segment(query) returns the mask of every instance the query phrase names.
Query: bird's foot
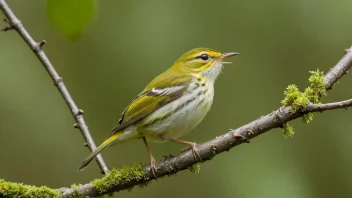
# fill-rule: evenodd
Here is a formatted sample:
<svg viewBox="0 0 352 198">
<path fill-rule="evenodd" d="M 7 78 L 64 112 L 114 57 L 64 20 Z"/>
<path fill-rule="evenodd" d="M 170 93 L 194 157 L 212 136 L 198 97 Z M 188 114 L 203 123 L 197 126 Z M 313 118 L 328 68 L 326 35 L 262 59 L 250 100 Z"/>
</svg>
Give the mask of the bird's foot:
<svg viewBox="0 0 352 198">
<path fill-rule="evenodd" d="M 197 144 L 193 142 L 190 142 L 190 147 L 189 147 L 182 149 L 182 151 L 186 151 L 187 150 L 192 149 L 193 154 L 195 159 L 200 162 L 201 162 L 203 161 L 200 155 L 199 151 L 196 146 L 197 146 Z"/>
<path fill-rule="evenodd" d="M 151 155 L 150 161 L 150 165 L 152 173 L 155 179 L 157 178 L 156 175 L 157 170 L 156 163 L 156 159 L 152 156 Z"/>
</svg>

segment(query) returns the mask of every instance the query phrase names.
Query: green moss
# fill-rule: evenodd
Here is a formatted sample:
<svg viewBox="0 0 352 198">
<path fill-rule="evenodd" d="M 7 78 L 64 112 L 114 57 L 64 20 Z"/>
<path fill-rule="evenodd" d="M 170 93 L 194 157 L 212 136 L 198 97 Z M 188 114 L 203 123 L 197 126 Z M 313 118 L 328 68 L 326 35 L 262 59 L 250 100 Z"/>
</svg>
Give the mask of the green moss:
<svg viewBox="0 0 352 198">
<path fill-rule="evenodd" d="M 290 85 L 289 85 L 284 93 L 285 97 L 282 101 L 281 103 L 285 106 L 290 105 L 292 106 L 291 111 L 291 113 L 294 113 L 300 110 L 305 110 L 306 107 L 309 103 L 309 98 L 303 93 L 299 91 L 297 86 L 292 84 Z"/>
<path fill-rule="evenodd" d="M 324 73 L 318 69 L 317 71 L 310 71 L 311 75 L 309 79 L 310 84 L 311 82 L 309 89 L 308 88 L 305 90 L 305 94 L 307 95 L 309 99 L 312 103 L 316 104 L 320 103 L 321 98 L 326 95 L 326 91 L 324 82 Z"/>
<path fill-rule="evenodd" d="M 291 105 L 291 112 L 292 114 L 298 111 L 304 111 L 309 103 L 317 104 L 320 103 L 322 97 L 326 95 L 326 91 L 324 81 L 324 73 L 318 69 L 317 71 L 310 71 L 311 75 L 308 80 L 310 84 L 310 86 L 306 88 L 304 92 L 300 92 L 297 86 L 292 84 L 288 86 L 284 92 L 285 98 L 280 102 L 285 106 Z M 285 124 L 283 128 L 283 133 L 285 137 L 292 137 L 294 133 L 293 131 L 293 127 L 287 124 Z M 303 122 L 308 124 L 313 121 L 313 117 L 314 117 L 313 113 L 307 113 L 303 115 Z"/>
<path fill-rule="evenodd" d="M 315 101 L 316 100 L 314 91 L 311 87 L 307 87 L 304 92 L 304 94 L 308 97 L 309 101 Z"/>
<path fill-rule="evenodd" d="M 314 115 L 314 114 L 310 112 L 308 113 L 303 115 L 303 122 L 307 124 L 308 124 L 313 121 Z"/>
<path fill-rule="evenodd" d="M 59 192 L 58 190 L 49 188 L 45 186 L 38 187 L 27 185 L 21 184 L 23 183 L 18 183 L 6 182 L 5 180 L 1 179 L 0 180 L 0 197 L 11 197 L 32 198 L 46 198 L 59 197 L 63 197 Z"/>
<path fill-rule="evenodd" d="M 195 164 L 188 168 L 193 174 L 198 174 L 200 171 L 200 164 L 198 163 L 196 164 Z"/>
<path fill-rule="evenodd" d="M 139 181 L 146 181 L 142 183 L 148 183 L 146 182 L 150 179 L 146 176 L 145 172 L 144 167 L 143 169 L 144 164 L 140 164 L 138 165 L 126 166 L 119 170 L 117 170 L 113 169 L 110 173 L 104 176 L 103 178 L 94 180 L 92 183 L 92 187 L 95 188 L 100 192 L 105 192 L 112 186 L 119 184 L 123 184 L 130 181 L 134 180 Z"/>
<path fill-rule="evenodd" d="M 79 193 L 78 189 L 80 185 L 81 184 L 72 184 L 71 187 L 74 191 L 71 197 L 76 197 L 83 196 Z"/>
<path fill-rule="evenodd" d="M 280 102 L 285 106 L 291 105 L 295 100 L 296 100 L 300 93 L 297 86 L 293 84 L 292 84 L 288 86 L 284 92 L 285 98 Z"/>
<path fill-rule="evenodd" d="M 304 110 L 306 106 L 310 102 L 315 104 L 320 103 L 322 96 L 326 95 L 326 91 L 324 81 L 323 83 L 324 77 L 324 73 L 318 70 L 316 71 L 310 71 L 311 75 L 308 80 L 310 82 L 310 86 L 306 88 L 304 92 L 300 92 L 297 86 L 293 84 L 289 85 L 284 92 L 285 97 L 281 102 L 284 106 L 291 105 L 292 105 L 292 109 L 293 113 L 299 110 Z"/>
<path fill-rule="evenodd" d="M 282 128 L 283 132 L 283 136 L 286 138 L 289 138 L 293 136 L 294 135 L 294 131 L 293 126 L 292 126 L 287 123 L 285 123 Z"/>
</svg>

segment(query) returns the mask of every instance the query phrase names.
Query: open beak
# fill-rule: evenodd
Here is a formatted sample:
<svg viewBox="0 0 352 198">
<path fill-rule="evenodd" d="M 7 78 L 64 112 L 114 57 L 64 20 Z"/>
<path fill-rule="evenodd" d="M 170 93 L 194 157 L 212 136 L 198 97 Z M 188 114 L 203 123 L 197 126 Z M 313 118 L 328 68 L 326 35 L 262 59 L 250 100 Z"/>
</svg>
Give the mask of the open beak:
<svg viewBox="0 0 352 198">
<path fill-rule="evenodd" d="M 224 53 L 216 59 L 219 61 L 221 61 L 230 57 L 237 55 L 239 55 L 239 53 L 237 52 L 227 52 L 229 53 Z M 230 62 L 223 62 L 223 64 L 228 64 L 232 62 Z"/>
<path fill-rule="evenodd" d="M 240 55 L 239 54 L 238 52 L 227 52 L 229 53 L 224 53 L 216 59 L 220 60 L 223 60 L 236 55 Z"/>
</svg>

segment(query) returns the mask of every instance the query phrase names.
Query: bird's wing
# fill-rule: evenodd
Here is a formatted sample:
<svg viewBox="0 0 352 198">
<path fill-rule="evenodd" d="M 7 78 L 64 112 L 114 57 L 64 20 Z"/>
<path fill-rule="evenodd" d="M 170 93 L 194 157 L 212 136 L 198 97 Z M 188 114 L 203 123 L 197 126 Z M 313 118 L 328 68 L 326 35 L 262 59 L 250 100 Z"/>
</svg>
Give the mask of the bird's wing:
<svg viewBox="0 0 352 198">
<path fill-rule="evenodd" d="M 188 87 L 192 79 L 191 75 L 163 73 L 153 80 L 131 103 L 124 111 L 121 116 L 116 126 L 111 130 L 113 131 L 112 135 L 120 131 L 126 127 L 137 122 L 142 119 L 151 114 L 161 107 L 177 99 L 184 94 Z"/>
</svg>

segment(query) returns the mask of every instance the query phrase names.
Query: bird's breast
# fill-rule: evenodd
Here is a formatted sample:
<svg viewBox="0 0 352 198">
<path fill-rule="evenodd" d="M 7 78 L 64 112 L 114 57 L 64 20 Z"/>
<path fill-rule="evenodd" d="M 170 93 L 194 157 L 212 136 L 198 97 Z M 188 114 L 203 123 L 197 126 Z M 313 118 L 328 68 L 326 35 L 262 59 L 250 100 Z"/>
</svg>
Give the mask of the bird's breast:
<svg viewBox="0 0 352 198">
<path fill-rule="evenodd" d="M 158 119 L 152 125 L 148 126 L 144 129 L 144 133 L 147 138 L 154 140 L 160 140 L 161 135 L 166 137 L 173 138 L 177 138 L 189 132 L 200 123 L 209 111 L 213 101 L 214 91 L 213 83 L 212 85 L 204 79 L 199 78 L 191 82 L 186 92 L 179 98 L 174 101 L 167 104 L 159 109 L 150 116 L 148 116 L 148 121 L 155 119 Z"/>
</svg>

